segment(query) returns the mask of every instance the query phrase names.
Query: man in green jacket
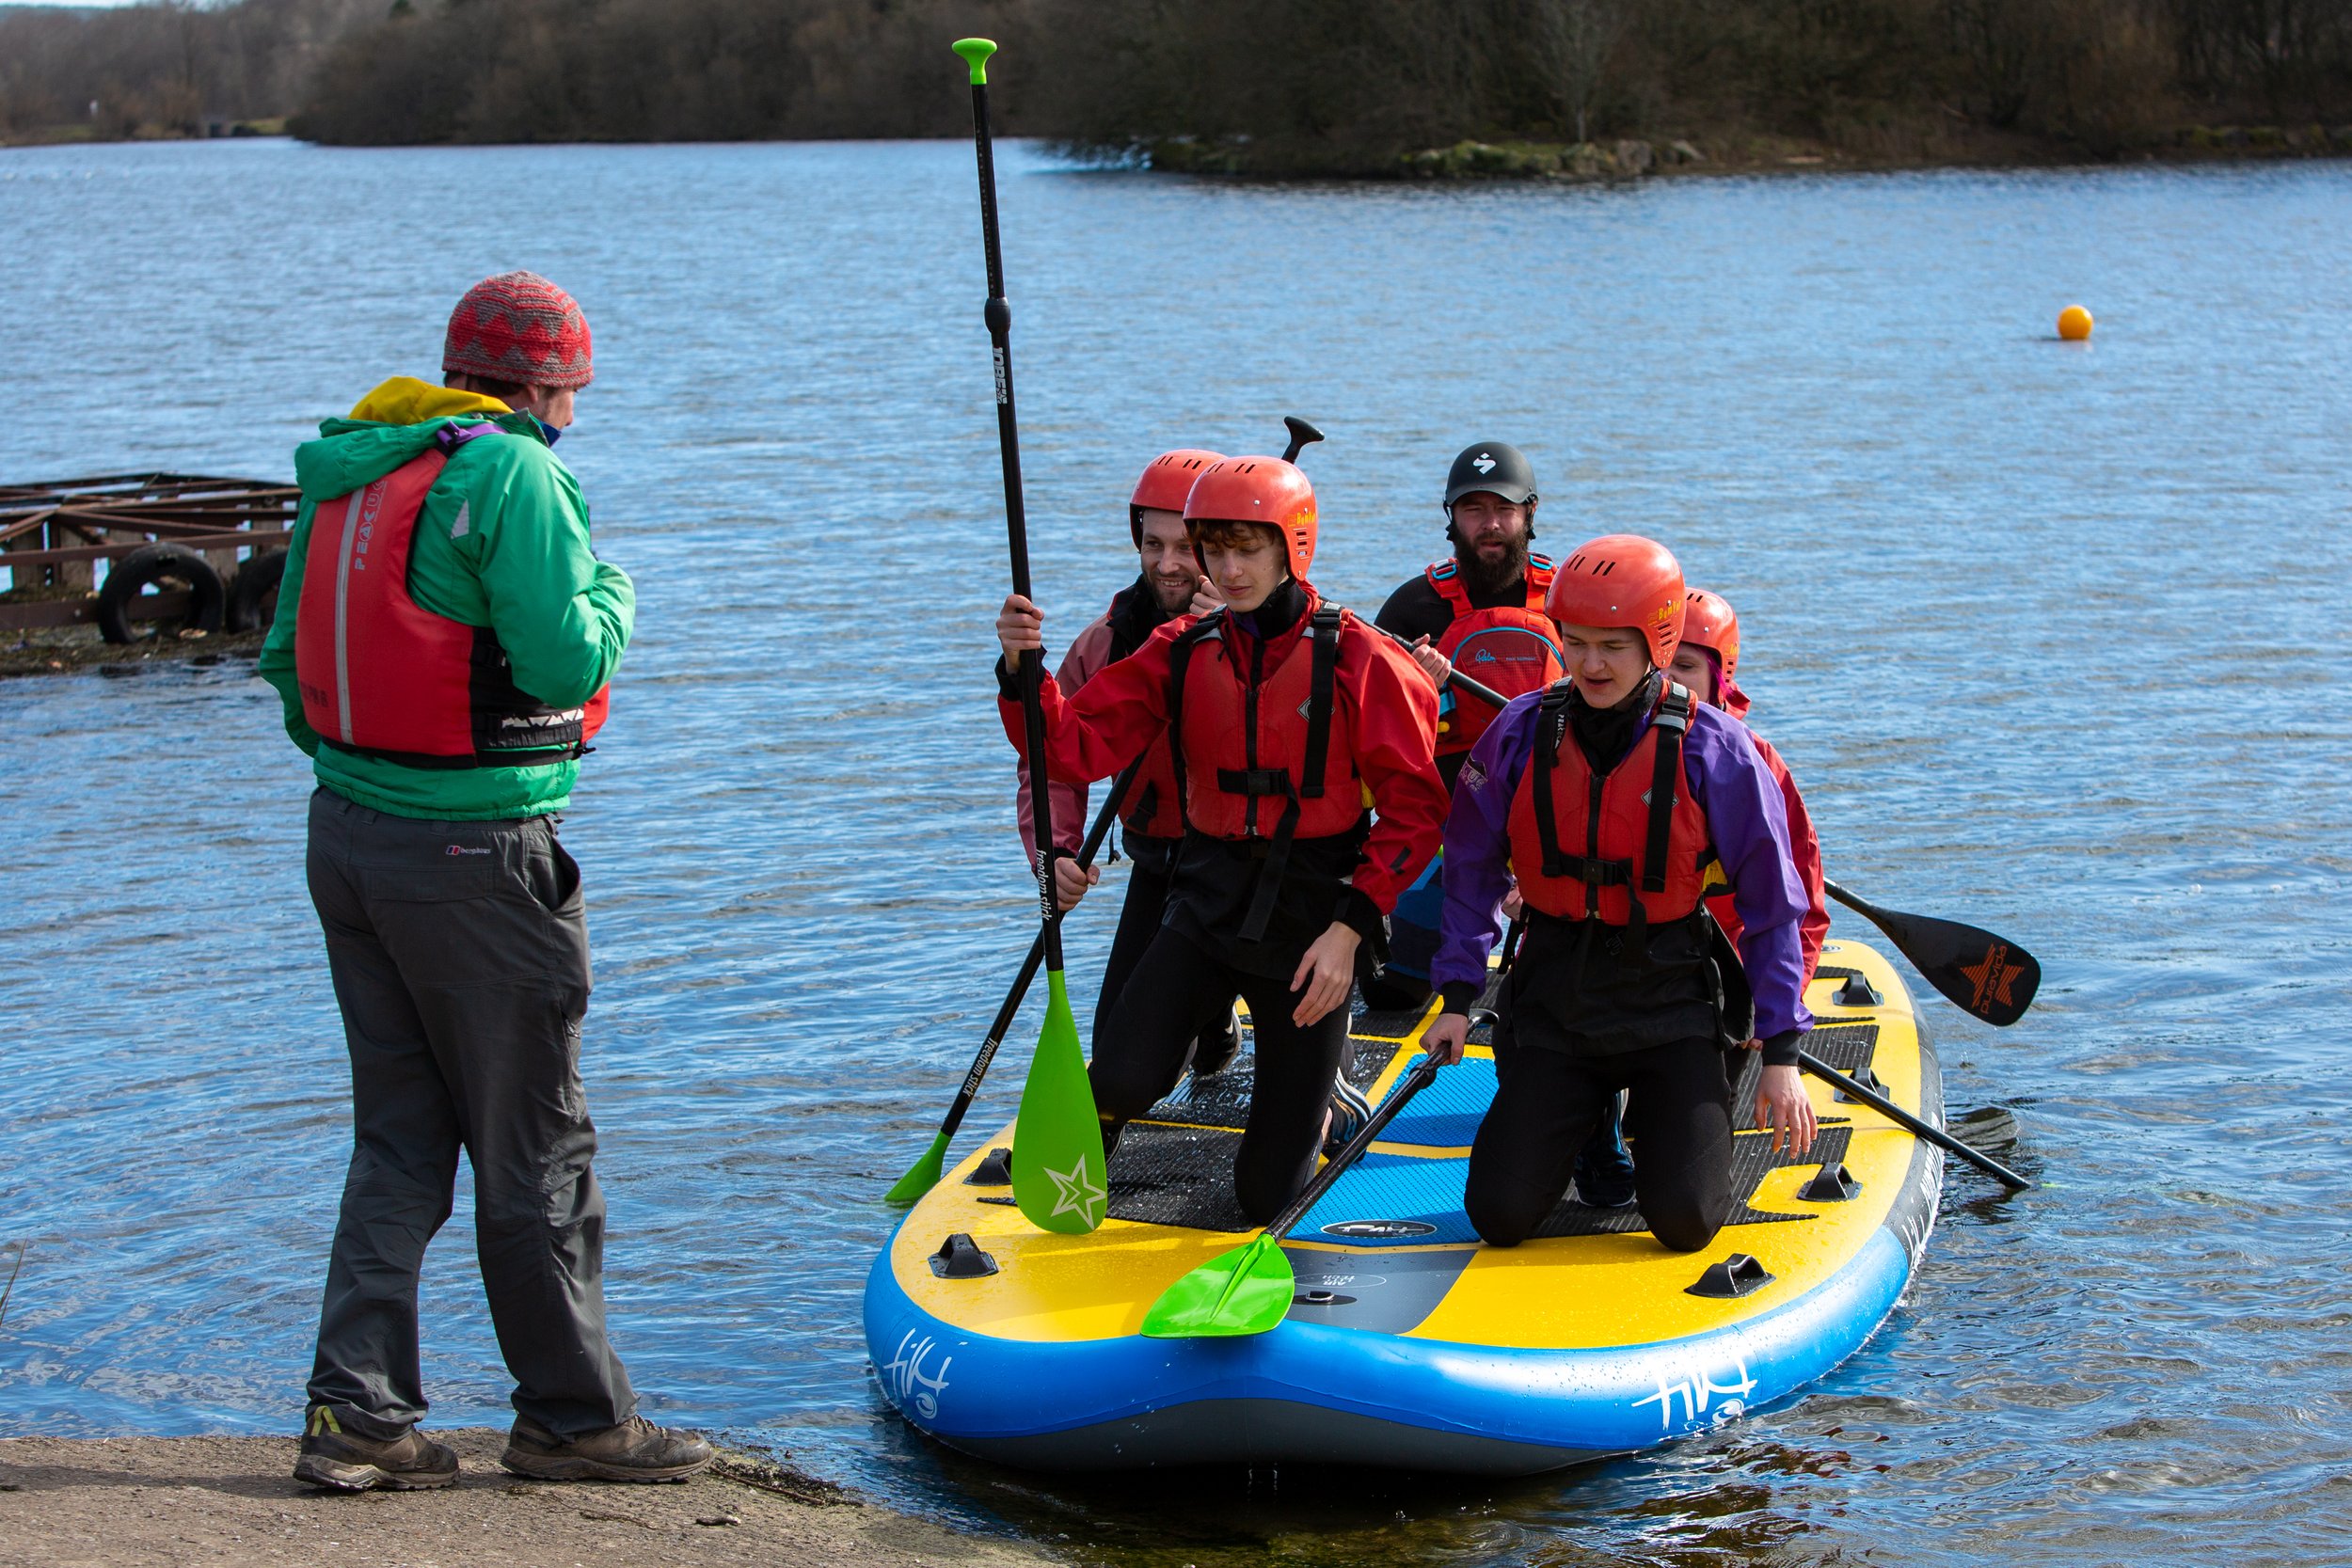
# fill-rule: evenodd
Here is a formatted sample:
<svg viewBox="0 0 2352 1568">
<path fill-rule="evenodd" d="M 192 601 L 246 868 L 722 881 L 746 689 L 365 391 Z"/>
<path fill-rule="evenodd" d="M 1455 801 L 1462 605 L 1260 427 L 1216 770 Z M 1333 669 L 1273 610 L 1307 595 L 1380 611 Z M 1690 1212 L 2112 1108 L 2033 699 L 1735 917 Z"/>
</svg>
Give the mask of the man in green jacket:
<svg viewBox="0 0 2352 1568">
<path fill-rule="evenodd" d="M 591 554 L 588 512 L 575 479 L 551 451 L 593 370 L 589 330 L 572 297 L 533 273 L 511 273 L 478 283 L 450 319 L 441 388 L 404 376 L 386 381 L 295 453 L 303 500 L 261 671 L 284 698 L 288 734 L 314 764 L 307 868 L 352 1058 L 355 1144 L 331 1256 L 296 1478 L 341 1491 L 448 1486 L 458 1473 L 453 1450 L 423 1436 L 416 1296 L 422 1253 L 451 1211 L 460 1148 L 474 1168 L 480 1266 L 518 1413 L 501 1463 L 541 1480 L 675 1481 L 709 1465 L 707 1445 L 646 1422 L 607 1336 L 600 1268 L 605 1205 L 591 1167 L 596 1143 L 578 1065 L 591 973 L 580 875 L 555 832 L 634 622 L 628 578 Z"/>
</svg>

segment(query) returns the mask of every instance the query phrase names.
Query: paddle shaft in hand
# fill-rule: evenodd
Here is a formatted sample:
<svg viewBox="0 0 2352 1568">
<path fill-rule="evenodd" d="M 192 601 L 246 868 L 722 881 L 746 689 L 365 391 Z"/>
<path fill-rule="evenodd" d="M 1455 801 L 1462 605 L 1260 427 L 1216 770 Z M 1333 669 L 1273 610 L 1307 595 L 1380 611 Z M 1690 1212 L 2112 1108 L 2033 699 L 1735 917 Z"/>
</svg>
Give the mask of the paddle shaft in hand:
<svg viewBox="0 0 2352 1568">
<path fill-rule="evenodd" d="M 1031 791 L 1041 923 L 1049 993 L 1047 1012 L 1023 1095 L 1012 1160 L 1014 1196 L 1023 1213 L 1042 1228 L 1069 1233 L 1090 1232 L 1106 1213 L 1106 1177 L 1100 1124 L 1068 1000 L 1053 873 L 1051 805 L 1041 699 L 1042 650 L 1024 651 L 1017 677 L 1034 786 Z M 1013 593 L 1032 599 L 1009 339 L 1010 312 L 1003 278 L 986 65 L 997 47 L 991 40 L 965 38 L 952 47 L 969 67 L 988 289 L 984 318 L 992 342 L 994 389 Z"/>
<path fill-rule="evenodd" d="M 1806 1052 L 1799 1050 L 1797 1066 L 1844 1092 L 1848 1097 L 1883 1114 L 1917 1136 L 1963 1160 L 2018 1191 L 2032 1189 L 2035 1183 L 1899 1107 L 1886 1098 L 1875 1092 Z"/>
<path fill-rule="evenodd" d="M 1881 909 L 1833 882 L 1824 882 L 1826 894 L 1875 924 L 1939 992 L 1968 1013 L 1998 1027 L 2012 1024 L 2026 1011 L 2038 989 L 2042 967 L 2030 954 L 1994 933 L 1956 922 Z"/>
<path fill-rule="evenodd" d="M 1465 675 L 1455 669 L 1449 675 L 1443 685 L 1481 702 L 1499 711 L 1510 701 L 1498 692 Z M 1364 623 L 1399 646 L 1411 650 L 1413 643 L 1396 633 L 1371 622 Z"/>
<path fill-rule="evenodd" d="M 1328 1161 L 1294 1200 L 1265 1227 L 1265 1234 L 1278 1240 L 1304 1217 L 1339 1179 L 1373 1143 L 1412 1098 L 1433 1082 L 1439 1067 L 1427 1056 L 1381 1104 L 1342 1149 Z"/>
<path fill-rule="evenodd" d="M 1021 1006 L 1045 957 L 1045 932 L 1040 929 L 951 1106 L 929 1148 L 885 1195 L 885 1201 L 900 1205 L 913 1204 L 938 1182 L 943 1173 L 945 1156 Z M 1082 871 L 1089 867 L 1105 838 L 1140 763 L 1122 771 L 1112 783 L 1109 793 L 1073 861 Z M 1057 925 L 1066 912 L 1057 909 L 1053 918 Z"/>
</svg>

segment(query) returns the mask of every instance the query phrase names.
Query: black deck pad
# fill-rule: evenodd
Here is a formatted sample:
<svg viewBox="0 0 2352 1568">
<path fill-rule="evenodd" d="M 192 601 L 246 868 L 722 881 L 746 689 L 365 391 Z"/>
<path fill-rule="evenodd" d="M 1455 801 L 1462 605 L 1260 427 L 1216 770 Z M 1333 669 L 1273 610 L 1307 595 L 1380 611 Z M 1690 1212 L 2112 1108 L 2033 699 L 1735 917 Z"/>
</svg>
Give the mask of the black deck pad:
<svg viewBox="0 0 2352 1568">
<path fill-rule="evenodd" d="M 1109 1164 L 1109 1217 L 1129 1221 L 1239 1234 L 1254 1228 L 1239 1210 L 1232 1189 L 1232 1168 L 1241 1136 L 1231 1130 L 1137 1123 L 1128 1126 Z M 1851 1128 L 1836 1123 L 1822 1127 L 1814 1148 L 1799 1159 L 1773 1152 L 1768 1133 L 1749 1132 L 1735 1135 L 1732 1178 L 1734 1208 L 1724 1226 L 1772 1223 L 1811 1216 L 1760 1212 L 1749 1204 L 1767 1173 L 1788 1165 L 1812 1166 L 1844 1161 Z M 1564 1197 L 1534 1236 L 1560 1237 L 1642 1232 L 1648 1227 L 1637 1209 L 1600 1210 Z M 1012 1205 L 1009 1196 L 980 1198 L 983 1203 Z"/>
<path fill-rule="evenodd" d="M 1813 1218 L 1810 1214 L 1774 1213 L 1755 1210 L 1749 1203 L 1768 1172 L 1789 1165 L 1811 1166 L 1843 1162 L 1850 1141 L 1850 1125 L 1822 1127 L 1811 1150 L 1797 1159 L 1773 1151 L 1769 1133 L 1746 1132 L 1735 1135 L 1732 1178 L 1734 1208 L 1724 1227 Z M 1648 1226 L 1636 1208 L 1607 1210 L 1587 1207 L 1571 1197 L 1565 1197 L 1533 1234 L 1539 1239 L 1646 1231 Z M 1638 1166 L 1639 1141 L 1631 1145 Z"/>
<path fill-rule="evenodd" d="M 1108 1216 L 1120 1220 L 1233 1233 L 1255 1228 L 1239 1209 L 1233 1191 L 1233 1166 L 1241 1137 L 1237 1131 L 1216 1128 L 1163 1125 L 1138 1121 L 1126 1127 L 1108 1164 Z M 1016 1200 L 1007 1197 L 983 1197 L 980 1202 L 1009 1205 Z"/>
</svg>

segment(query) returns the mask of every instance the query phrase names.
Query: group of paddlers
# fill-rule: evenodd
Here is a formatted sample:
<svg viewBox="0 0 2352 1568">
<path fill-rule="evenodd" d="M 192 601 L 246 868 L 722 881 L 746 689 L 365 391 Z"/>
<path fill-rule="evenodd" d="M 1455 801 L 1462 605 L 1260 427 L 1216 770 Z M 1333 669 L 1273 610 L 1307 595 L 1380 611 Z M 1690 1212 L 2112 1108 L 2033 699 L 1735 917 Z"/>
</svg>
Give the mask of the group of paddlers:
<svg viewBox="0 0 2352 1568">
<path fill-rule="evenodd" d="M 1528 553 L 1538 498 L 1523 457 L 1493 444 L 1465 451 L 1443 496 L 1454 554 L 1392 597 L 1377 629 L 1322 601 L 1308 580 L 1318 531 L 1312 487 L 1290 462 L 1179 451 L 1149 466 L 1129 510 L 1143 573 L 1077 641 L 1042 697 L 1055 788 L 1127 772 L 1124 843 L 1135 865 L 1097 1018 L 1093 1089 L 1112 1136 L 1192 1070 L 1207 1076 L 1234 1054 L 1233 998 L 1248 1003 L 1255 1046 L 1251 1110 L 1235 1173 L 1243 1208 L 1263 1221 L 1303 1188 L 1324 1141 L 1364 1110 L 1340 1072 L 1354 985 L 1389 1006 L 1443 998 L 1422 1038 L 1433 1054 L 1458 1057 L 1503 909 L 1527 923 L 1494 1037 L 1501 1085 L 1470 1164 L 1469 1213 L 1490 1242 L 1526 1237 L 1575 1177 L 1591 1201 L 1629 1197 L 1613 1105 L 1629 1090 L 1632 1192 L 1660 1241 L 1701 1247 L 1727 1212 L 1731 1119 L 1724 1044 L 1761 1046 L 1760 1113 L 1782 1141 L 1809 1142 L 1813 1119 L 1791 1065 L 1823 921 L 1815 844 L 1785 769 L 1740 721 L 1737 625 L 1722 600 L 1691 593 L 1661 546 L 1620 535 L 1591 542 L 1556 566 Z M 593 373 L 591 333 L 576 300 L 541 276 L 512 272 L 475 284 L 447 320 L 439 384 L 393 375 L 296 451 L 302 503 L 262 669 L 315 774 L 306 865 L 352 1062 L 354 1147 L 329 1259 L 296 1476 L 320 1488 L 407 1490 L 453 1484 L 458 1458 L 425 1433 L 416 1289 L 426 1245 L 450 1213 L 460 1150 L 471 1161 L 482 1277 L 516 1391 L 504 1467 L 539 1480 L 676 1481 L 712 1462 L 707 1443 L 647 1420 L 607 1332 L 601 1279 L 604 1215 L 579 1057 L 591 982 L 581 873 L 556 831 L 635 621 L 629 578 L 591 551 L 586 502 L 554 449 Z M 1041 616 L 1013 598 L 998 623 L 1007 655 L 1041 645 Z M 1442 693 L 1457 663 L 1511 701 L 1497 714 Z M 1057 860 L 1055 884 L 1074 904 L 1093 872 Z M 1055 815 L 1074 836 L 1081 801 Z"/>
<path fill-rule="evenodd" d="M 1130 879 L 1097 1006 L 1089 1073 L 1106 1146 L 1179 1085 L 1227 1069 L 1241 1042 L 1234 998 L 1247 1006 L 1254 1045 L 1249 1107 L 1233 1170 L 1240 1209 L 1261 1225 L 1283 1208 L 1366 1113 L 1346 1074 L 1351 990 L 1374 1006 L 1439 1007 L 1420 1038 L 1438 1062 L 1461 1059 L 1499 935 L 1513 935 L 1491 1032 L 1497 1087 L 1470 1158 L 1465 1210 L 1489 1244 L 1514 1245 L 1536 1232 L 1563 1197 L 1639 1211 L 1660 1243 L 1681 1251 L 1705 1247 L 1732 1210 L 1733 1050 L 1760 1051 L 1755 1117 L 1780 1148 L 1808 1148 L 1816 1120 L 1795 1064 L 1810 1018 L 1803 997 L 1827 927 L 1818 843 L 1788 769 L 1745 722 L 1737 616 L 1723 596 L 1692 588 L 1665 546 L 1629 534 L 1591 539 L 1556 563 L 1532 551 L 1539 498 L 1532 465 L 1514 446 L 1481 442 L 1454 459 L 1441 499 L 1453 556 L 1399 587 L 1372 624 L 1325 601 L 1309 579 L 1320 531 L 1312 484 L 1292 462 L 1185 449 L 1146 467 L 1128 505 L 1141 573 L 1077 639 L 1041 689 L 1057 898 L 1073 908 L 1101 873 L 1077 862 L 1087 783 L 1117 777 Z M 1013 594 L 996 621 L 1005 732 L 1024 748 L 1018 664 L 1043 642 L 1041 611 Z"/>
</svg>

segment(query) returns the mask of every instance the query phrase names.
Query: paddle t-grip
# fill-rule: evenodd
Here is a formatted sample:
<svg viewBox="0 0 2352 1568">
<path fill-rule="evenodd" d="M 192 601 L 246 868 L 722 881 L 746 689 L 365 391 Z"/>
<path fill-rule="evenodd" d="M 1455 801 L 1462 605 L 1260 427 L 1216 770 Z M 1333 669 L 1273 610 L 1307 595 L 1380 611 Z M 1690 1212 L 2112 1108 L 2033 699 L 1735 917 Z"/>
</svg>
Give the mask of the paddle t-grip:
<svg viewBox="0 0 2352 1568">
<path fill-rule="evenodd" d="M 1290 440 L 1282 454 L 1284 462 L 1295 462 L 1305 446 L 1325 440 L 1324 433 L 1311 421 L 1296 416 L 1286 416 L 1283 421 L 1290 435 Z"/>
</svg>

